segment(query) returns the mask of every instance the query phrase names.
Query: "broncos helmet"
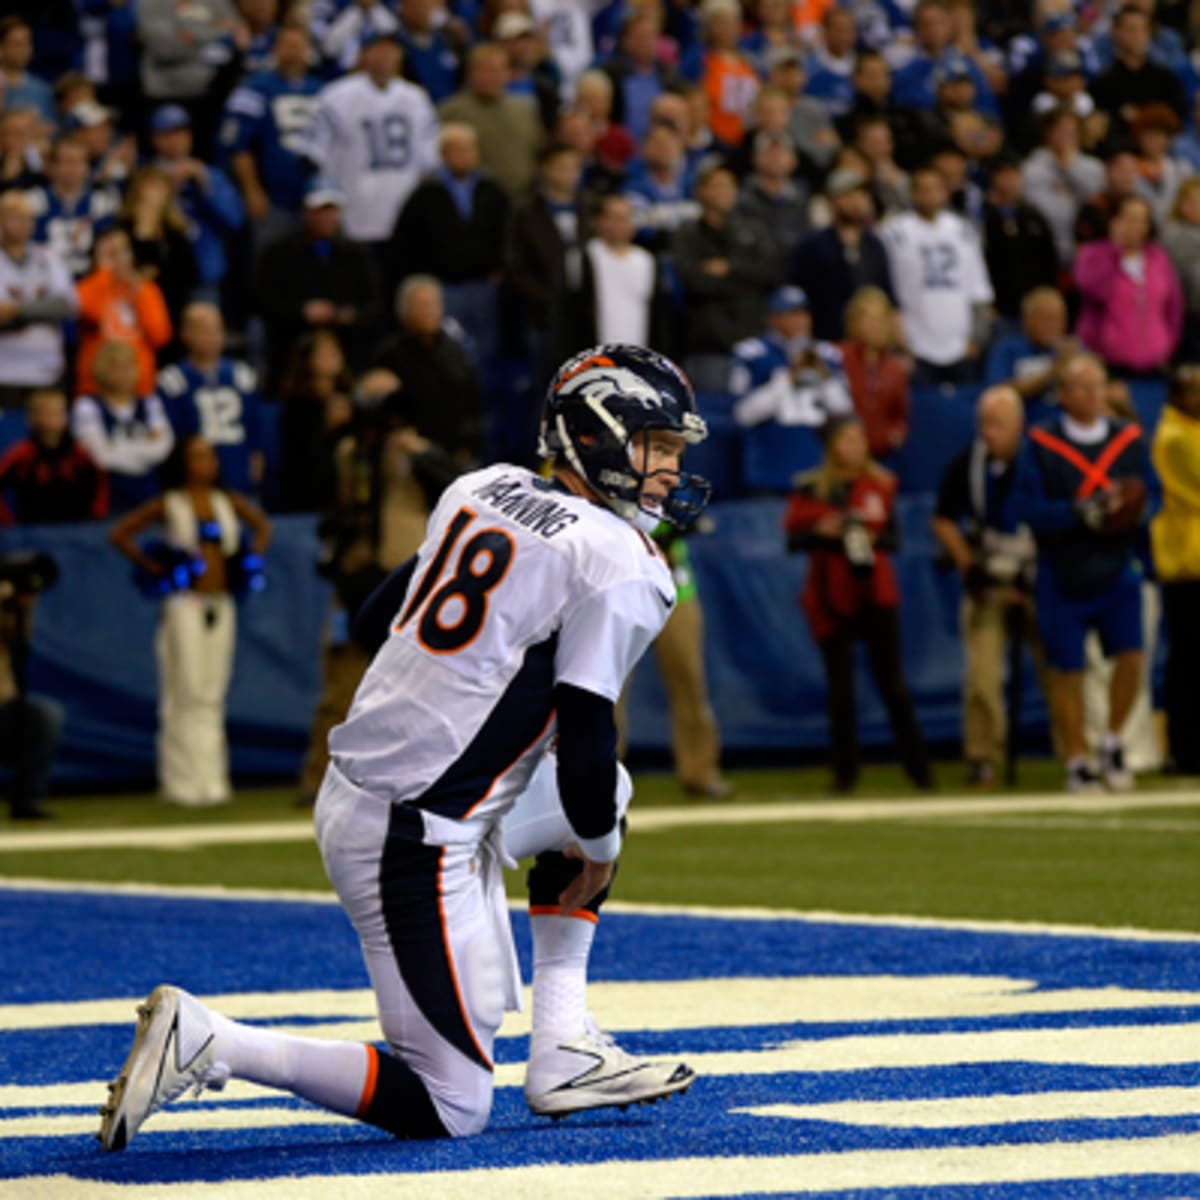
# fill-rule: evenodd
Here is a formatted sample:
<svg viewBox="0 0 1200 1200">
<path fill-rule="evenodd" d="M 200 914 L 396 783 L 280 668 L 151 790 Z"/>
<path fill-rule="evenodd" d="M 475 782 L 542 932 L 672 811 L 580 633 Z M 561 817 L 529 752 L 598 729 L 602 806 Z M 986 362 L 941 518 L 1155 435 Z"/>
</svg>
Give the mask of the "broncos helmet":
<svg viewBox="0 0 1200 1200">
<path fill-rule="evenodd" d="M 707 437 L 707 426 L 698 413 L 692 388 L 682 371 L 667 357 L 637 345 L 609 344 L 587 349 L 563 363 L 551 381 L 546 396 L 540 434 L 540 453 L 570 465 L 622 518 L 633 521 L 641 513 L 686 528 L 707 504 L 711 488 L 707 480 L 682 472 L 659 511 L 643 506 L 642 490 L 648 476 L 636 465 L 633 435 L 656 428 L 681 435 L 690 446 Z"/>
</svg>

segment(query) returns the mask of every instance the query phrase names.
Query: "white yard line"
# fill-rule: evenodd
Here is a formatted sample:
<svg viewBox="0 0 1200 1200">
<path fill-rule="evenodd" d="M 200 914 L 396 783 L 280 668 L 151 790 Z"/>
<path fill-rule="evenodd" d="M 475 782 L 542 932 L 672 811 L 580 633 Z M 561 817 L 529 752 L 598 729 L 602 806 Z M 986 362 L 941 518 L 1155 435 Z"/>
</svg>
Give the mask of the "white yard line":
<svg viewBox="0 0 1200 1200">
<path fill-rule="evenodd" d="M 760 1157 L 694 1158 L 481 1168 L 457 1171 L 296 1177 L 169 1184 L 104 1183 L 59 1175 L 14 1181 L 0 1189 L 6 1200 L 293 1200 L 377 1200 L 381 1196 L 403 1200 L 475 1200 L 482 1195 L 502 1196 L 509 1200 L 542 1200 L 549 1196 L 570 1196 L 574 1200 L 644 1200 L 752 1193 L 799 1195 L 832 1191 L 975 1186 L 1162 1174 L 1194 1175 L 1200 1162 L 1200 1133 L 1164 1137 L 1065 1143 L 1028 1143 Z"/>
<path fill-rule="evenodd" d="M 956 796 L 858 801 L 797 801 L 782 798 L 765 802 L 713 804 L 631 809 L 630 826 L 634 832 L 650 833 L 688 827 L 798 823 L 809 822 L 834 823 L 886 822 L 919 818 L 1041 813 L 1093 814 L 1161 809 L 1200 809 L 1200 790 L 1074 796 L 1063 793 L 999 796 Z M 0 852 L 59 851 L 122 848 L 191 849 L 204 846 L 309 842 L 314 838 L 311 818 L 269 821 L 159 826 L 136 828 L 17 831 L 0 834 Z"/>
</svg>

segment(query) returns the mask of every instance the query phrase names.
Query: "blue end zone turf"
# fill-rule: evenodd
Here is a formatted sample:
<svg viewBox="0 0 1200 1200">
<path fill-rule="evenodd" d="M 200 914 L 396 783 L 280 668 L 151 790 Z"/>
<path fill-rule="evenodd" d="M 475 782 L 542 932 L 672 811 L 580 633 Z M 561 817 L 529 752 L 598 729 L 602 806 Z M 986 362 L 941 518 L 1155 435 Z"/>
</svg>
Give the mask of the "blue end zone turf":
<svg viewBox="0 0 1200 1200">
<path fill-rule="evenodd" d="M 609 913 L 600 924 L 592 977 L 598 983 L 660 985 L 652 995 L 688 1014 L 687 1028 L 664 1029 L 640 1001 L 624 1014 L 619 1040 L 634 1053 L 686 1055 L 699 1067 L 699 1080 L 687 1096 L 655 1108 L 579 1115 L 557 1126 L 529 1114 L 509 1066 L 485 1135 L 459 1143 L 397 1143 L 375 1129 L 341 1122 L 288 1123 L 317 1111 L 291 1098 L 217 1098 L 171 1106 L 172 1121 L 154 1117 L 127 1153 L 105 1157 L 87 1134 L 53 1125 L 93 1112 L 129 1047 L 134 1002 L 162 980 L 202 993 L 280 993 L 279 1023 L 303 1026 L 303 1006 L 288 1007 L 287 992 L 364 989 L 368 983 L 348 921 L 334 904 L 0 890 L 0 920 L 10 969 L 0 974 L 0 1004 L 11 1006 L 127 999 L 128 1022 L 94 1025 L 85 1013 L 56 1027 L 21 1028 L 17 1009 L 0 1035 L 0 1117 L 21 1127 L 0 1125 L 0 1178 L 55 1175 L 151 1186 L 155 1200 L 174 1182 L 505 1169 L 543 1164 L 643 1164 L 645 1195 L 676 1194 L 653 1171 L 683 1159 L 693 1171 L 729 1158 L 804 1163 L 793 1194 L 867 1200 L 1027 1200 L 1200 1195 L 1200 1178 L 1161 1154 L 1190 1152 L 1200 1173 L 1200 941 L 997 932 L 866 922 Z M 1092 1178 L 1031 1179 L 1022 1162 L 1050 1160 L 1074 1147 L 1085 1150 Z M 939 1155 L 968 1155 L 977 1179 L 969 1186 L 939 1186 Z M 826 1186 L 825 1171 L 858 1155 L 866 1165 L 862 1184 Z M 498 1042 L 498 1063 L 522 1063 L 528 1039 L 509 1035 Z M 740 978 L 750 989 L 744 1009 L 731 1010 L 726 996 Z M 529 972 L 527 920 L 515 917 L 525 974 Z M 233 1121 L 257 1113 L 259 1124 L 209 1125 L 215 1108 Z M 311 1019 L 324 1027 L 360 1018 L 355 1011 Z M 834 986 L 834 1001 L 786 1001 Z M 763 1182 L 748 1168 L 745 1195 L 759 1193 Z M 872 1163 L 901 1177 L 869 1178 Z M 68 1096 L 56 1086 L 86 1085 Z M 913 1171 L 930 1184 L 910 1187 Z M 1051 1004 L 1045 993 L 1070 993 Z"/>
</svg>

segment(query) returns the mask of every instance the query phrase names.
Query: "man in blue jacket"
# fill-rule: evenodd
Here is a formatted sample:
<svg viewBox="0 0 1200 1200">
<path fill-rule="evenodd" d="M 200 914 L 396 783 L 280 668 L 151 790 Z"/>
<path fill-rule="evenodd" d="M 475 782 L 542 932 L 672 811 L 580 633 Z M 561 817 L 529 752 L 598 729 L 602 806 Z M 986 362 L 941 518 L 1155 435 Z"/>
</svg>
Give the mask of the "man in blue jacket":
<svg viewBox="0 0 1200 1200">
<path fill-rule="evenodd" d="M 1129 790 L 1134 782 L 1126 768 L 1119 736 L 1139 689 L 1142 653 L 1141 574 L 1137 553 L 1138 533 L 1147 518 L 1149 461 L 1140 426 L 1105 415 L 1106 370 L 1095 356 L 1080 353 L 1065 360 L 1059 375 L 1060 414 L 1033 428 L 1018 460 L 1016 486 L 1018 516 L 1031 528 L 1039 545 L 1036 602 L 1039 628 L 1051 674 L 1051 695 L 1067 758 L 1068 791 Z M 1088 760 L 1083 731 L 1084 639 L 1091 628 L 1097 630 L 1105 655 L 1115 660 L 1110 689 L 1109 727 L 1101 746 L 1099 775 Z"/>
</svg>

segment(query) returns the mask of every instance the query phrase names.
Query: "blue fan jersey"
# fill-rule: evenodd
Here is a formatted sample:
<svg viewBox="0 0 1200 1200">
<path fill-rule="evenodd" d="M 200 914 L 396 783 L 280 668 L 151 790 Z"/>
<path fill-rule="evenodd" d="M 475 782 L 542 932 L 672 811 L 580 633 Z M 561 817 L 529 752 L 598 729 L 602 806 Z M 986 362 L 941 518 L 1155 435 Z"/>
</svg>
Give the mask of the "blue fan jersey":
<svg viewBox="0 0 1200 1200">
<path fill-rule="evenodd" d="M 250 491 L 254 487 L 250 473 L 250 455 L 260 449 L 259 409 L 260 403 L 255 372 L 246 364 L 223 357 L 211 373 L 205 373 L 185 360 L 162 369 L 158 377 L 158 390 L 178 442 L 197 432 L 212 444 L 219 458 L 223 485 L 234 491 Z"/>
<path fill-rule="evenodd" d="M 74 279 L 78 279 L 89 272 L 92 266 L 92 252 L 97 229 L 113 220 L 119 206 L 119 197 L 115 190 L 102 187 L 85 190 L 75 204 L 66 204 L 50 187 L 40 187 L 28 193 L 35 217 L 34 240 L 48 245 L 66 264 Z"/>
<path fill-rule="evenodd" d="M 227 160 L 237 153 L 246 152 L 254 158 L 262 184 L 273 205 L 290 212 L 300 212 L 304 191 L 311 169 L 300 153 L 311 126 L 316 96 L 323 84 L 317 77 L 310 75 L 291 82 L 272 70 L 253 76 L 236 88 L 227 102 L 221 133 L 221 148 Z"/>
</svg>

